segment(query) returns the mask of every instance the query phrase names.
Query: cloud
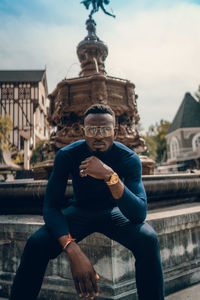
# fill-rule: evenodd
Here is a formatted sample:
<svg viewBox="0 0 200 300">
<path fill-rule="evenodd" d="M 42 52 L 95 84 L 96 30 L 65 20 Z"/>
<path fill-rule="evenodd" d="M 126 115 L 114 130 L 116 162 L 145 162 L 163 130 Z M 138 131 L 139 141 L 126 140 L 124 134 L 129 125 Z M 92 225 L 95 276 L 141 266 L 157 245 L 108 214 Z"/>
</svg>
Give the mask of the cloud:
<svg viewBox="0 0 200 300">
<path fill-rule="evenodd" d="M 127 0 L 125 6 L 120 0 L 111 1 L 110 10 L 112 5 L 117 16 L 116 20 L 101 13 L 94 16 L 97 24 L 97 34 L 109 46 L 109 55 L 106 62 L 107 74 L 131 80 L 136 86 L 136 92 L 139 96 L 138 105 L 142 124 L 145 129 L 151 124 L 163 119 L 172 120 L 180 104 L 185 92 L 189 91 L 194 93 L 200 84 L 199 71 L 200 59 L 199 55 L 200 43 L 200 25 L 199 20 L 200 6 L 192 1 L 165 1 L 155 1 L 145 0 L 131 1 Z M 59 0 L 37 0 L 28 2 L 30 6 L 23 5 L 23 0 L 18 1 L 14 0 L 12 10 L 8 7 L 0 12 L 0 38 L 1 42 L 0 53 L 0 69 L 40 69 L 46 67 L 50 93 L 55 88 L 57 83 L 65 77 L 72 77 L 77 76 L 79 69 L 79 63 L 76 54 L 76 45 L 86 36 L 85 23 L 88 13 L 80 4 L 79 1 Z M 4 4 L 9 2 L 4 0 Z"/>
<path fill-rule="evenodd" d="M 154 10 L 142 11 L 131 18 L 131 12 L 128 18 L 124 18 L 121 22 L 111 29 L 112 37 L 106 32 L 106 37 L 109 42 L 110 54 L 108 62 L 107 70 L 115 76 L 119 73 L 124 77 L 131 79 L 136 85 L 136 91 L 139 95 L 138 104 L 142 122 L 146 128 L 152 123 L 163 118 L 171 121 L 173 118 L 185 92 L 189 91 L 193 93 L 197 90 L 198 84 L 200 83 L 199 72 L 199 67 L 200 59 L 199 55 L 200 43 L 200 26 L 199 19 L 200 7 L 194 4 L 184 3 L 171 8 L 166 9 L 160 8 Z"/>
</svg>

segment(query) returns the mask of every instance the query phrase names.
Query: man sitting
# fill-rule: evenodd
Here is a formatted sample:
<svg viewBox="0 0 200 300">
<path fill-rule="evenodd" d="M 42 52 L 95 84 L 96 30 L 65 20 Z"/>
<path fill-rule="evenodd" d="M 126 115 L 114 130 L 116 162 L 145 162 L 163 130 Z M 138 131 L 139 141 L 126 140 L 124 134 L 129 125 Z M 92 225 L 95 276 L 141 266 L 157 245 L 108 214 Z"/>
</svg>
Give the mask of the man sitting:
<svg viewBox="0 0 200 300">
<path fill-rule="evenodd" d="M 71 144 L 59 150 L 56 155 L 53 170 L 48 183 L 44 203 L 44 218 L 45 224 L 35 233 L 28 240 L 12 287 L 10 300 L 31 300 L 36 299 L 41 287 L 45 271 L 49 260 L 56 257 L 63 251 L 69 259 L 72 275 L 77 293 L 80 297 L 89 296 L 91 300 L 98 294 L 97 275 L 90 261 L 79 247 L 77 243 L 93 232 L 99 232 L 116 241 L 131 250 L 136 260 L 136 281 L 139 300 L 164 300 L 163 278 L 159 247 L 157 236 L 151 226 L 144 221 L 146 216 L 146 196 L 141 177 L 141 164 L 137 154 L 119 142 L 114 142 L 115 132 L 115 116 L 110 107 L 102 105 L 93 105 L 85 112 L 83 132 L 84 139 Z M 62 212 L 61 209 L 69 174 L 71 174 L 74 192 L 74 203 Z"/>
</svg>

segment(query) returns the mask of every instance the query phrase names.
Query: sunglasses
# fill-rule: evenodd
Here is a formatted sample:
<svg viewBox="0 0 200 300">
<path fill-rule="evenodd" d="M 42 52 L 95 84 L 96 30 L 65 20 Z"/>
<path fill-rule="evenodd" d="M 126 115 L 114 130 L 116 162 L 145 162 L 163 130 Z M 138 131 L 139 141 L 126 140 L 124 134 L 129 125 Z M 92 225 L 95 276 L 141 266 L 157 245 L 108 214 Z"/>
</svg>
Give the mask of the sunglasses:
<svg viewBox="0 0 200 300">
<path fill-rule="evenodd" d="M 114 130 L 114 128 L 113 127 L 105 126 L 85 126 L 84 128 L 85 136 L 90 137 L 95 137 L 97 135 L 98 129 L 102 137 L 109 137 L 113 134 Z"/>
</svg>

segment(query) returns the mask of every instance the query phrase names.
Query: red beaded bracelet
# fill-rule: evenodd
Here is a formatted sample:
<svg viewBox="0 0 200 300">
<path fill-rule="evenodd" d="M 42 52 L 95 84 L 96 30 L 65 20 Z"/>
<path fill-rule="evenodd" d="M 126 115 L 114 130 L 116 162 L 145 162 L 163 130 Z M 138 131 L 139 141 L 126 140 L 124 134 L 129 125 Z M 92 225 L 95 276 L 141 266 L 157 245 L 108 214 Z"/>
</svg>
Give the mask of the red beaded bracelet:
<svg viewBox="0 0 200 300">
<path fill-rule="evenodd" d="M 73 239 L 69 233 L 68 238 L 63 247 L 63 252 L 66 248 L 71 242 L 76 240 L 77 239 Z"/>
</svg>

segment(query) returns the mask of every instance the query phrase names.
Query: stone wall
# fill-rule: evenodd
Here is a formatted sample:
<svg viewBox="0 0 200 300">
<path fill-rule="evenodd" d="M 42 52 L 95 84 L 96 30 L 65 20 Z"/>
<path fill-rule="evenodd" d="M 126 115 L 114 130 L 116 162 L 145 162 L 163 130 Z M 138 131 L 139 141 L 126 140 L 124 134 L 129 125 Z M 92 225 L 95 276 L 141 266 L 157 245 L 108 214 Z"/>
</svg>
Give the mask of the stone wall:
<svg viewBox="0 0 200 300">
<path fill-rule="evenodd" d="M 173 292 L 200 281 L 200 205 L 199 200 L 200 196 L 199 187 L 200 176 L 193 176 L 191 177 L 155 177 L 144 179 L 145 186 L 149 196 L 150 204 L 154 208 L 149 210 L 147 220 L 154 228 L 158 233 L 165 276 L 166 294 Z M 134 272 L 134 259 L 131 252 L 119 244 L 105 237 L 100 234 L 96 233 L 83 240 L 80 244 L 81 247 L 91 260 L 100 276 L 99 284 L 100 286 L 100 295 L 99 300 L 113 299 L 132 300 L 137 299 L 136 292 Z M 0 296 L 7 296 L 24 247 L 25 242 L 30 235 L 41 226 L 43 222 L 42 217 L 38 215 L 19 215 L 0 215 Z M 64 253 L 56 259 L 50 262 L 46 274 L 42 289 L 40 295 L 40 299 L 48 300 L 77 299 L 67 260 Z M 36 195 L 39 195 L 38 189 L 38 185 L 42 185 L 41 189 L 45 189 L 45 182 L 36 183 Z M 31 195 L 35 189 L 29 186 L 25 191 Z M 173 205 L 166 206 L 168 198 Z M 165 205 L 159 204 L 162 200 L 162 194 Z M 155 208 L 157 204 L 163 208 Z M 160 191 L 165 187 L 164 192 Z M 17 190 L 15 192 L 17 196 Z"/>
<path fill-rule="evenodd" d="M 200 203 L 190 203 L 192 204 L 174 206 L 173 208 L 156 210 L 149 213 L 147 220 L 154 228 L 158 233 L 165 276 L 166 294 L 167 294 L 200 281 Z M 136 299 L 136 295 L 134 271 L 134 259 L 131 252 L 116 242 L 112 241 L 100 234 L 96 233 L 83 240 L 80 245 L 83 250 L 91 260 L 100 277 L 99 283 L 100 287 L 100 300 L 115 299 L 131 300 Z M 7 296 L 24 247 L 25 242 L 30 235 L 41 226 L 43 222 L 41 216 L 22 215 L 2 215 L 0 218 L 0 286 L 1 284 L 0 296 Z M 46 274 L 40 297 L 40 299 L 73 299 L 77 299 L 73 283 L 69 269 L 68 261 L 65 254 L 61 254 L 57 259 L 50 261 Z"/>
</svg>

